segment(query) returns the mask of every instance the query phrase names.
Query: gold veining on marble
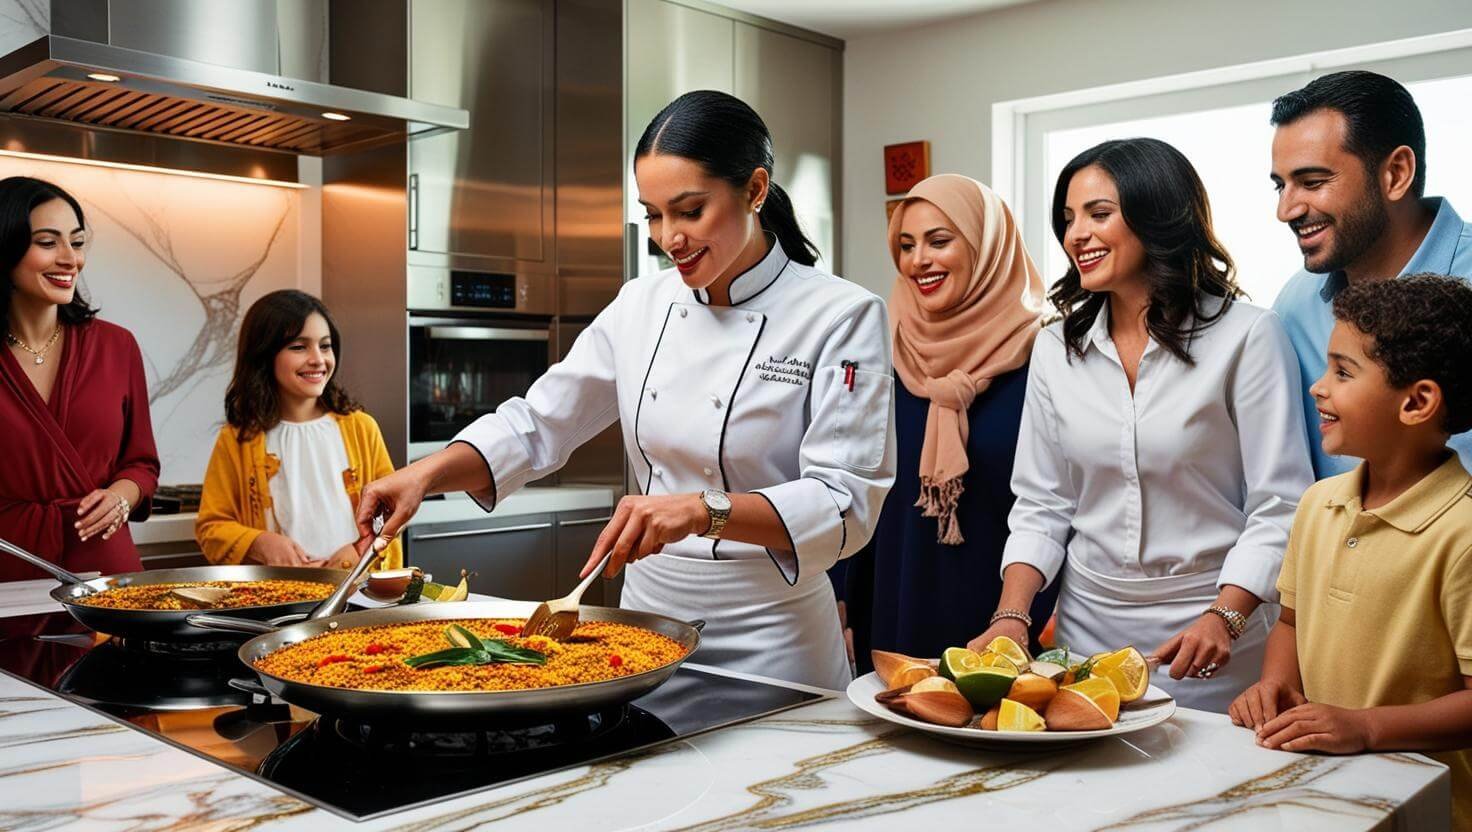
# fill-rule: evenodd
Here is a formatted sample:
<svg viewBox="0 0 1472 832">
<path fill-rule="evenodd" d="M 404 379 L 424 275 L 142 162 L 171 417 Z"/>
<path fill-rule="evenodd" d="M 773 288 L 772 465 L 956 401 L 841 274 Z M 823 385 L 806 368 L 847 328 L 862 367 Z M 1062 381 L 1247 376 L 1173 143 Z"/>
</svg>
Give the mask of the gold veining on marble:
<svg viewBox="0 0 1472 832">
<path fill-rule="evenodd" d="M 1134 829 L 1153 824 L 1170 824 L 1172 830 L 1193 830 L 1260 810 L 1271 810 L 1283 807 L 1295 807 L 1327 814 L 1364 817 L 1388 816 L 1398 804 L 1390 799 L 1368 795 L 1354 796 L 1336 794 L 1308 785 L 1354 762 L 1353 758 L 1315 757 L 1302 758 L 1271 772 L 1235 785 L 1212 796 L 1141 812 L 1118 822 L 1097 828 L 1096 832 L 1119 829 Z"/>
<path fill-rule="evenodd" d="M 119 724 L 107 723 L 83 726 L 59 731 L 20 735 L 0 735 L 0 748 L 9 748 L 63 740 L 92 737 L 123 732 L 128 730 Z"/>
<path fill-rule="evenodd" d="M 448 826 L 463 829 L 558 805 L 571 798 L 603 787 L 615 776 L 628 770 L 640 761 L 664 754 L 688 749 L 686 743 L 670 743 L 630 755 L 592 764 L 585 773 L 572 779 L 529 791 L 519 792 L 491 802 L 478 804 L 449 814 L 419 819 L 395 828 L 392 832 L 404 832 L 442 828 Z"/>
<path fill-rule="evenodd" d="M 858 799 L 833 802 L 808 809 L 783 814 L 796 800 L 797 793 L 819 791 L 828 788 L 822 773 L 853 761 L 898 750 L 893 740 L 915 733 L 910 729 L 901 728 L 888 731 L 870 740 L 795 762 L 795 772 L 748 786 L 747 791 L 757 798 L 756 803 L 747 809 L 705 822 L 680 828 L 678 832 L 719 832 L 738 829 L 792 829 L 819 823 L 849 821 L 899 812 L 922 805 L 1008 789 L 1027 784 L 1047 775 L 1047 771 L 1023 766 L 1019 763 L 984 767 L 945 777 L 926 788 L 868 795 Z"/>
<path fill-rule="evenodd" d="M 314 811 L 314 807 L 295 798 L 270 790 L 243 794 L 235 789 L 241 783 L 237 774 L 223 770 L 219 775 L 182 782 L 170 782 L 73 805 L 53 807 L 0 809 L 0 829 L 53 828 L 64 824 L 92 822 L 103 823 L 120 828 L 160 830 L 209 830 L 213 832 L 241 832 L 258 828 L 282 819 Z M 182 796 L 188 800 L 188 806 L 179 815 L 172 815 L 165 807 Z"/>
</svg>

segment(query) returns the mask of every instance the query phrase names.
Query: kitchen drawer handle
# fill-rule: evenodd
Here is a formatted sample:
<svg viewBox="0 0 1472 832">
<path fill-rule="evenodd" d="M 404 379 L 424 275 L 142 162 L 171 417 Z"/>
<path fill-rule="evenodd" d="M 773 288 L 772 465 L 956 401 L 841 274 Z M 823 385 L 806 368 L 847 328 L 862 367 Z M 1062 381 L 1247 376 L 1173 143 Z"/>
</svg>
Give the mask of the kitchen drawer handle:
<svg viewBox="0 0 1472 832">
<path fill-rule="evenodd" d="M 543 530 L 552 528 L 552 523 L 541 523 L 507 527 L 484 529 L 473 529 L 425 534 L 416 535 L 410 539 L 413 541 L 419 541 L 507 533 L 525 531 Z"/>
<path fill-rule="evenodd" d="M 608 522 L 612 519 L 611 515 L 605 517 L 566 521 L 562 521 L 558 524 L 563 527 L 591 525 L 594 524 L 603 524 Z"/>
</svg>

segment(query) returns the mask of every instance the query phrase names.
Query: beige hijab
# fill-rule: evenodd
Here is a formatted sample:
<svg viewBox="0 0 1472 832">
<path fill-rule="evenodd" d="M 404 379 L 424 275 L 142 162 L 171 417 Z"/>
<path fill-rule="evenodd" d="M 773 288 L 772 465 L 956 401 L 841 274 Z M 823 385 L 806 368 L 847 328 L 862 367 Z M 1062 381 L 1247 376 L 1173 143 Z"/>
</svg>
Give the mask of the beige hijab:
<svg viewBox="0 0 1472 832">
<path fill-rule="evenodd" d="M 1025 365 L 1040 325 L 1043 291 L 1040 273 L 1025 249 L 1020 232 L 1007 205 L 985 185 L 962 175 L 942 174 L 917 183 L 893 215 L 889 227 L 889 245 L 896 267 L 900 267 L 899 237 L 905 209 L 916 200 L 926 200 L 942 210 L 969 246 L 974 259 L 972 275 L 951 277 L 970 279 L 960 300 L 952 308 L 933 314 L 920 306 L 918 285 L 904 274 L 898 276 L 888 304 L 894 329 L 894 364 L 901 381 L 912 394 L 930 400 L 920 462 L 921 496 L 916 504 L 925 516 L 938 518 L 938 541 L 953 546 L 964 542 L 955 513 L 969 463 L 966 452 L 969 429 L 968 408 L 995 377 Z"/>
</svg>

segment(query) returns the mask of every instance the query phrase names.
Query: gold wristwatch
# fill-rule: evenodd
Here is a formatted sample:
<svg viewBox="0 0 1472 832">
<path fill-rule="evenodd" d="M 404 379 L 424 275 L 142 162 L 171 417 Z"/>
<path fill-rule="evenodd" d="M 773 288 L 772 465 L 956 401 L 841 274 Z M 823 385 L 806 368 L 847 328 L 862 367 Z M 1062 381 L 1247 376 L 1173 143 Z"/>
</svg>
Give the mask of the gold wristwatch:
<svg viewBox="0 0 1472 832">
<path fill-rule="evenodd" d="M 702 492 L 700 497 L 710 516 L 710 528 L 700 536 L 713 539 L 719 539 L 729 519 L 732 505 L 729 495 L 725 492 L 713 489 L 709 489 Z"/>
</svg>

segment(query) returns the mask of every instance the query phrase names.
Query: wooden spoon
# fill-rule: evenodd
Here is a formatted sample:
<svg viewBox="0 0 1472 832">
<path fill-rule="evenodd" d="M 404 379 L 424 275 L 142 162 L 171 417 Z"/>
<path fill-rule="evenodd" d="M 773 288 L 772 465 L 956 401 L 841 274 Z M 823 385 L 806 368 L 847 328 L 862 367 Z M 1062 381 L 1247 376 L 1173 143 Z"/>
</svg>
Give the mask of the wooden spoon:
<svg viewBox="0 0 1472 832">
<path fill-rule="evenodd" d="M 539 605 L 522 629 L 520 636 L 542 635 L 556 641 L 564 641 L 573 634 L 579 622 L 579 607 L 580 599 L 593 582 L 606 568 L 612 553 L 611 548 L 595 568 L 565 597 L 544 602 Z"/>
<path fill-rule="evenodd" d="M 213 587 L 197 586 L 195 587 L 177 587 L 170 590 L 170 595 L 178 599 L 202 608 L 215 608 L 231 594 L 232 589 L 227 587 Z"/>
</svg>

